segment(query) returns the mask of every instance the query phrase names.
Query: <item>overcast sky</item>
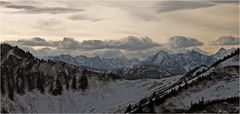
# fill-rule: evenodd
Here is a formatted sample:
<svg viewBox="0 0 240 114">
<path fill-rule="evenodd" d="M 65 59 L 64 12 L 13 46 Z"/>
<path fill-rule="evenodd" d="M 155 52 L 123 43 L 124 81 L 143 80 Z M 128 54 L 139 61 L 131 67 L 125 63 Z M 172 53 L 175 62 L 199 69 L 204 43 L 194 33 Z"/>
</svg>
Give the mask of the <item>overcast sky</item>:
<svg viewBox="0 0 240 114">
<path fill-rule="evenodd" d="M 39 37 L 47 41 L 64 41 L 63 37 L 69 37 L 81 44 L 83 41 L 100 40 L 107 44 L 109 44 L 109 40 L 115 40 L 110 42 L 122 42 L 122 40 L 129 41 L 129 36 L 133 36 L 140 39 L 140 42 L 145 42 L 144 38 L 151 39 L 150 44 L 147 44 L 147 48 L 155 47 L 155 44 L 168 44 L 172 47 L 190 47 L 199 46 L 209 52 L 209 44 L 220 46 L 225 45 L 226 41 L 228 46 L 237 44 L 231 43 L 235 41 L 239 42 L 239 2 L 235 1 L 170 1 L 150 1 L 146 2 L 140 1 L 100 1 L 62 0 L 1 0 L 0 22 L 1 26 L 0 41 L 10 40 L 15 41 L 24 39 L 29 41 L 35 37 Z M 177 43 L 180 42 L 186 42 L 186 39 L 179 37 L 180 40 L 173 36 L 186 36 L 190 43 Z M 137 48 L 133 46 L 130 50 Z M 231 37 L 229 42 L 227 37 Z M 113 46 L 103 48 L 113 48 Z M 55 49 L 60 47 L 55 47 L 51 45 Z M 190 40 L 188 39 L 194 39 L 197 41 Z M 224 35 L 226 37 L 221 39 Z M 80 47 L 85 49 L 87 47 Z"/>
</svg>

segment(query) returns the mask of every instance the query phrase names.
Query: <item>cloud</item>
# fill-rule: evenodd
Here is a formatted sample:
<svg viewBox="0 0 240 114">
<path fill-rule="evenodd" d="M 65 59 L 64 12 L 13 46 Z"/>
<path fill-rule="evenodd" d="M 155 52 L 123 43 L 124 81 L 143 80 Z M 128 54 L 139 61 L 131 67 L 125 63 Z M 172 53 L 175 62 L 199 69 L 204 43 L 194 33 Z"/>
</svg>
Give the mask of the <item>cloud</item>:
<svg viewBox="0 0 240 114">
<path fill-rule="evenodd" d="M 128 36 L 128 37 L 120 39 L 121 40 L 108 40 L 104 41 L 100 40 L 86 40 L 80 43 L 81 46 L 83 46 L 83 48 L 92 50 L 95 49 L 117 49 L 134 50 L 142 50 L 154 47 L 161 45 L 160 44 L 153 42 L 152 39 L 151 39 L 147 37 L 142 37 L 140 38 L 132 36 Z"/>
<path fill-rule="evenodd" d="M 2 6 L 12 4 L 10 2 L 2 1 L 0 1 L 0 5 Z"/>
<path fill-rule="evenodd" d="M 151 39 L 148 37 L 144 37 L 140 38 L 132 36 L 127 36 L 129 37 L 116 41 L 118 40 L 113 41 L 115 40 L 109 41 L 110 47 L 111 48 L 125 49 L 132 50 L 139 50 L 152 48 L 158 46 L 160 46 L 160 44 L 153 42 L 152 39 Z"/>
<path fill-rule="evenodd" d="M 10 41 L 12 42 L 10 43 L 14 43 L 22 45 L 35 46 L 47 46 L 52 47 L 57 49 L 66 50 L 89 50 L 108 49 L 116 49 L 135 50 L 141 50 L 148 49 L 153 47 L 160 46 L 160 44 L 153 42 L 152 39 L 151 39 L 147 37 L 142 37 L 140 38 L 132 36 L 128 36 L 128 37 L 118 40 L 104 40 L 106 41 L 100 40 L 85 40 L 81 42 L 79 42 L 75 40 L 72 38 L 66 37 L 59 41 L 47 41 L 41 38 L 34 38 L 27 40 Z"/>
<path fill-rule="evenodd" d="M 68 18 L 69 19 L 74 21 L 79 20 L 85 20 L 93 22 L 101 21 L 103 19 L 101 18 L 96 18 L 90 17 L 83 15 L 73 15 Z"/>
<path fill-rule="evenodd" d="M 79 42 L 71 38 L 65 37 L 65 39 L 64 37 L 62 41 L 53 41 L 55 47 L 59 49 L 70 50 L 74 50 L 79 49 L 80 51 L 81 47 L 81 46 Z"/>
<path fill-rule="evenodd" d="M 78 12 L 84 11 L 86 10 L 77 8 L 61 7 L 39 7 L 32 5 L 27 5 L 15 4 L 11 2 L 9 2 L 1 1 L 1 6 L 6 8 L 19 10 L 21 11 L 17 11 L 13 13 L 23 13 L 38 14 L 42 13 L 55 14 L 69 13 Z"/>
<path fill-rule="evenodd" d="M 213 1 L 215 0 L 209 1 L 185 1 L 187 0 L 183 1 L 177 1 L 173 0 L 175 1 L 160 1 L 158 4 L 154 5 L 154 7 L 157 11 L 159 13 L 165 12 L 169 12 L 183 10 L 188 10 L 201 8 L 205 8 L 214 6 L 220 4 L 237 4 L 237 5 L 239 4 L 239 0 L 219 0 Z"/>
<path fill-rule="evenodd" d="M 106 58 L 119 57 L 125 57 L 124 53 L 122 53 L 124 52 L 118 49 L 103 49 L 105 50 L 100 50 L 92 53 L 93 56 L 98 56 Z"/>
<path fill-rule="evenodd" d="M 177 11 L 182 10 L 187 10 L 194 9 L 203 8 L 215 6 L 216 4 L 211 2 L 203 1 L 162 1 L 160 2 L 156 5 L 154 7 L 157 11 L 158 12 L 160 13 L 165 12 Z"/>
<path fill-rule="evenodd" d="M 233 4 L 237 4 L 238 5 L 240 1 L 238 0 L 217 0 L 212 2 L 219 3 L 224 3 L 224 4 L 228 3 L 229 5 L 229 3 Z"/>
<path fill-rule="evenodd" d="M 142 58 L 147 56 L 150 54 L 154 54 L 159 49 L 160 45 L 160 44 L 153 42 L 150 38 L 146 37 L 140 37 L 128 36 L 128 37 L 120 39 L 121 40 L 85 40 L 81 42 L 77 41 L 72 38 L 66 37 L 62 39 L 64 40 L 54 41 L 48 41 L 42 38 L 38 37 L 28 39 L 13 41 L 6 41 L 6 43 L 9 43 L 13 45 L 17 45 L 22 47 L 26 50 L 31 50 L 29 51 L 38 57 L 48 56 L 52 56 L 62 54 L 69 54 L 77 56 L 78 55 L 94 56 L 109 57 L 124 57 L 126 52 L 126 56 L 131 58 L 135 58 L 137 57 Z M 39 48 L 34 48 L 36 47 L 41 47 Z"/>
<path fill-rule="evenodd" d="M 64 28 L 60 26 L 62 22 L 61 21 L 54 18 L 50 18 L 52 19 L 44 19 L 46 20 L 40 19 L 36 21 L 36 25 L 32 26 L 34 28 L 39 30 L 48 31 L 59 31 L 64 29 Z"/>
<path fill-rule="evenodd" d="M 210 44 L 215 45 L 236 45 L 240 44 L 240 38 L 239 37 L 229 36 L 223 36 L 218 39 L 214 41 L 210 42 Z"/>
<path fill-rule="evenodd" d="M 11 41 L 7 42 L 7 43 L 19 45 L 34 46 L 51 46 L 52 44 L 46 41 L 46 40 L 39 37 L 35 37 L 31 39 L 26 40 L 28 39 L 24 39 L 15 41 Z"/>
<path fill-rule="evenodd" d="M 196 39 L 188 37 L 182 36 L 175 36 L 170 38 L 169 37 L 169 41 L 168 44 L 169 42 L 170 47 L 175 48 L 185 48 L 189 47 L 200 46 L 204 44 L 200 41 Z"/>
</svg>

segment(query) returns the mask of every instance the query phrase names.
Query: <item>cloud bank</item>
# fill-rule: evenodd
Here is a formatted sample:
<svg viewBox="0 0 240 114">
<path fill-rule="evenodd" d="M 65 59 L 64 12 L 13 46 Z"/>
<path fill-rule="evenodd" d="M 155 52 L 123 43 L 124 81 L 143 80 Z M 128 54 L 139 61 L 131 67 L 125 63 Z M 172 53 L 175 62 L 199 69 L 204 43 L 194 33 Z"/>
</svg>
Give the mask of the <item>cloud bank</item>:
<svg viewBox="0 0 240 114">
<path fill-rule="evenodd" d="M 169 38 L 169 42 L 168 42 L 171 48 L 184 48 L 198 46 L 202 46 L 203 44 L 203 42 L 202 42 L 197 39 L 189 37 L 181 36 L 176 36 Z"/>
<path fill-rule="evenodd" d="M 240 43 L 240 38 L 239 37 L 229 36 L 223 36 L 218 39 L 214 41 L 210 42 L 210 44 L 215 45 L 239 45 Z"/>
<path fill-rule="evenodd" d="M 95 18 L 84 15 L 73 15 L 67 18 L 74 21 L 81 20 L 85 20 L 93 22 L 95 22 L 103 20 L 102 18 Z"/>
<path fill-rule="evenodd" d="M 219 0 L 213 1 L 215 0 L 209 1 L 185 1 L 187 0 L 183 1 L 179 1 L 173 0 L 175 1 L 161 1 L 157 4 L 154 7 L 158 13 L 167 12 L 177 11 L 184 10 L 188 10 L 201 8 L 205 8 L 212 7 L 219 4 L 237 4 L 237 5 L 239 4 L 239 0 Z"/>
<path fill-rule="evenodd" d="M 45 46 L 54 48 L 58 49 L 67 50 L 89 50 L 108 49 L 116 49 L 135 50 L 143 50 L 159 46 L 161 45 L 157 43 L 152 41 L 153 40 L 147 37 L 140 37 L 140 38 L 132 36 L 128 36 L 128 37 L 120 39 L 121 40 L 104 40 L 106 41 L 100 40 L 85 40 L 81 42 L 77 41 L 72 38 L 66 37 L 59 41 L 47 41 L 42 38 L 36 37 L 31 39 L 25 40 L 10 41 L 10 43 L 16 44 L 18 45 L 37 46 Z"/>
<path fill-rule="evenodd" d="M 1 7 L 5 7 L 6 8 L 20 10 L 13 13 L 22 13 L 37 14 L 45 13 L 52 14 L 57 14 L 70 13 L 77 12 L 86 11 L 83 9 L 78 8 L 62 7 L 38 7 L 33 4 L 34 5 L 26 5 L 16 4 L 12 2 L 1 1 L 1 3 L 0 1 Z"/>
<path fill-rule="evenodd" d="M 169 12 L 173 11 L 186 10 L 193 9 L 202 8 L 211 7 L 215 5 L 215 3 L 208 2 L 204 1 L 160 1 L 162 2 L 158 2 L 160 3 L 154 7 L 158 10 L 156 11 L 160 13 L 163 12 Z"/>
<path fill-rule="evenodd" d="M 36 56 L 40 57 L 47 56 L 51 56 L 63 54 L 69 54 L 74 56 L 83 55 L 89 56 L 112 57 L 117 57 L 138 58 L 144 58 L 154 54 L 160 50 L 164 50 L 170 53 L 184 53 L 190 50 L 194 50 L 204 54 L 210 54 L 206 52 L 197 47 L 205 44 L 197 39 L 189 37 L 181 36 L 175 36 L 170 38 L 166 44 L 160 44 L 153 41 L 148 37 L 141 37 L 129 36 L 118 40 L 85 40 L 81 42 L 69 37 L 66 37 L 61 40 L 57 41 L 48 41 L 44 39 L 39 37 L 35 37 L 31 39 L 27 39 L 14 41 L 7 41 L 5 42 L 13 45 L 17 45 L 22 48 L 31 52 Z M 214 45 L 234 45 L 239 44 L 239 38 L 228 36 L 223 36 L 217 40 L 210 42 Z"/>
<path fill-rule="evenodd" d="M 29 40 L 26 40 L 22 39 L 24 40 L 10 41 L 10 43 L 11 43 L 19 45 L 34 46 L 51 46 L 51 43 L 50 43 L 44 39 L 43 39 L 39 37 L 35 37 Z"/>
</svg>

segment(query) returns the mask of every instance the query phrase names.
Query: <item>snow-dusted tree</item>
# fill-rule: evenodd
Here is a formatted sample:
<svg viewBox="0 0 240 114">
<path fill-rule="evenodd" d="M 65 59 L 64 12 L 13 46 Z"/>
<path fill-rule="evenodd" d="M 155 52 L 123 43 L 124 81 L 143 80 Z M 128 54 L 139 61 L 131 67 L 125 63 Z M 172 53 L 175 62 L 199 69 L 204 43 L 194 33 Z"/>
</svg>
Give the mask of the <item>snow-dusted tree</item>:
<svg viewBox="0 0 240 114">
<path fill-rule="evenodd" d="M 39 75 L 37 79 L 37 88 L 43 95 L 45 92 L 44 84 L 45 82 L 45 78 L 40 75 Z"/>
<path fill-rule="evenodd" d="M 71 88 L 74 90 L 78 89 L 77 88 L 77 84 L 76 77 L 75 74 L 72 80 Z"/>
<path fill-rule="evenodd" d="M 80 82 L 79 87 L 79 89 L 83 90 L 83 91 L 87 89 L 88 85 L 88 79 L 86 75 L 84 73 L 79 79 L 79 84 Z"/>
</svg>

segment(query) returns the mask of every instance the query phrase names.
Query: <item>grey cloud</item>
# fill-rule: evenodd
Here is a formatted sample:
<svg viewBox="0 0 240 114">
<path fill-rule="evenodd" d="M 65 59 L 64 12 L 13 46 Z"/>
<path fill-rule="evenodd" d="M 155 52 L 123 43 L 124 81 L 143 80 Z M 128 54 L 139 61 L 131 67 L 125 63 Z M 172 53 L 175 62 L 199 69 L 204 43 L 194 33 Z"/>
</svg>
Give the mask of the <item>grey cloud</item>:
<svg viewBox="0 0 240 114">
<path fill-rule="evenodd" d="M 8 4 L 10 5 L 6 5 L 6 8 L 16 9 L 20 9 L 29 10 L 35 9 L 35 7 L 27 5 L 14 5 Z"/>
<path fill-rule="evenodd" d="M 11 42 L 16 44 L 18 45 L 22 45 L 33 46 L 51 46 L 52 44 L 41 38 L 37 37 L 27 40 L 19 40 L 15 42 Z"/>
<path fill-rule="evenodd" d="M 94 56 L 98 56 L 106 58 L 117 57 L 125 57 L 124 53 L 120 50 L 118 49 L 103 49 L 105 50 L 100 50 L 93 53 L 92 55 Z"/>
<path fill-rule="evenodd" d="M 21 11 L 17 11 L 13 13 L 23 13 L 38 14 L 42 13 L 55 14 L 68 13 L 77 12 L 84 11 L 84 9 L 75 8 L 63 7 L 39 7 L 32 5 L 27 5 L 15 4 L 11 2 L 9 2 L 1 1 L 1 6 L 7 8 L 20 10 Z"/>
<path fill-rule="evenodd" d="M 2 6 L 6 5 L 11 4 L 10 2 L 2 1 L 0 1 L 0 5 Z"/>
<path fill-rule="evenodd" d="M 106 48 L 113 49 L 118 49 L 135 50 L 139 50 L 146 49 L 154 47 L 161 45 L 160 44 L 153 42 L 152 39 L 148 38 L 149 37 L 144 37 L 140 38 L 132 36 L 128 36 L 128 37 L 118 40 L 100 41 L 102 40 L 90 40 L 84 41 L 80 44 L 86 49 L 102 49 Z"/>
<path fill-rule="evenodd" d="M 33 28 L 41 30 L 50 31 L 57 31 L 65 29 L 62 27 L 60 27 L 60 25 L 62 22 L 61 21 L 54 18 L 52 18 L 50 19 L 44 20 L 40 19 L 42 20 L 37 20 L 36 23 L 36 25 L 32 26 Z"/>
<path fill-rule="evenodd" d="M 200 41 L 196 39 L 188 37 L 180 36 L 175 36 L 170 38 L 169 37 L 169 42 L 168 42 L 171 47 L 174 48 L 184 48 L 189 47 L 200 46 L 204 44 Z"/>
<path fill-rule="evenodd" d="M 161 1 L 160 3 L 155 5 L 154 8 L 156 8 L 157 12 L 161 13 L 162 12 L 169 12 L 173 11 L 186 10 L 192 9 L 203 8 L 215 6 L 216 4 L 212 2 L 202 1 Z"/>
<path fill-rule="evenodd" d="M 219 3 L 224 3 L 224 4 L 228 3 L 235 4 L 239 4 L 240 1 L 238 0 L 215 0 L 212 2 Z"/>
<path fill-rule="evenodd" d="M 109 47 L 114 48 L 124 49 L 133 50 L 139 50 L 146 49 L 158 46 L 160 46 L 160 44 L 153 42 L 152 39 L 148 38 L 149 37 L 144 37 L 140 38 L 132 36 L 128 36 L 128 37 L 118 41 L 110 41 L 111 46 Z"/>
<path fill-rule="evenodd" d="M 81 42 L 81 44 L 83 47 L 84 48 L 89 50 L 100 49 L 109 48 L 108 44 L 106 42 L 99 40 L 83 40 L 85 41 Z"/>
<path fill-rule="evenodd" d="M 223 36 L 218 39 L 214 41 L 210 42 L 210 44 L 215 45 L 239 45 L 240 43 L 240 38 L 239 37 L 229 36 Z"/>
<path fill-rule="evenodd" d="M 54 41 L 47 41 L 42 38 L 37 37 L 30 39 L 26 40 L 22 40 L 7 42 L 5 43 L 8 43 L 20 46 L 24 49 L 29 51 L 38 57 L 59 55 L 60 54 L 70 54 L 74 56 L 81 55 L 91 56 L 112 57 L 122 57 L 126 56 L 128 58 L 140 58 L 142 59 L 154 54 L 160 50 L 164 50 L 168 52 L 169 53 L 175 53 L 184 52 L 187 50 L 193 50 L 202 51 L 195 47 L 194 46 L 202 45 L 202 42 L 201 42 L 196 39 L 180 36 L 176 36 L 169 39 L 169 45 L 173 46 L 169 49 L 166 45 L 161 45 L 152 41 L 151 39 L 146 37 L 140 38 L 132 36 L 130 36 L 125 38 L 118 40 L 104 40 L 106 41 L 98 40 L 87 40 L 80 42 L 77 41 L 72 38 L 66 37 L 62 39 L 64 40 Z M 35 46 L 43 46 L 43 48 L 39 49 L 32 48 Z"/>
<path fill-rule="evenodd" d="M 59 49 L 72 50 L 81 49 L 81 46 L 79 42 L 71 38 L 66 37 L 61 41 L 53 41 L 55 47 Z"/>
<path fill-rule="evenodd" d="M 43 8 L 36 8 L 28 10 L 23 11 L 23 13 L 31 13 L 35 14 L 40 13 L 46 13 L 55 14 L 68 13 L 77 12 L 84 11 L 84 9 L 70 8 L 56 7 L 47 7 Z"/>
<path fill-rule="evenodd" d="M 66 50 L 89 50 L 108 49 L 116 49 L 135 50 L 142 50 L 151 48 L 155 47 L 160 46 L 160 44 L 153 42 L 151 38 L 145 37 L 140 38 L 132 36 L 131 36 L 118 40 L 108 40 L 104 41 L 100 40 L 87 40 L 80 42 L 77 41 L 72 38 L 67 38 L 66 36 L 63 40 L 57 41 L 45 41 L 44 39 L 38 38 L 33 38 L 29 40 L 21 40 L 15 41 L 15 43 L 23 45 L 34 46 L 47 46 L 52 47 L 57 49 Z M 11 42 L 14 43 L 14 41 Z"/>
<path fill-rule="evenodd" d="M 144 21 L 156 21 L 160 19 L 154 14 L 149 13 L 141 11 L 140 9 L 142 9 L 142 7 L 135 7 L 135 5 L 140 3 L 141 4 L 146 3 L 147 2 L 139 1 L 130 1 L 126 2 L 120 1 L 109 1 L 105 4 L 102 5 L 105 7 L 109 7 L 118 8 L 122 10 L 127 12 L 133 16 L 134 16 Z M 146 6 L 148 5 L 143 4 Z M 148 1 L 151 2 L 153 1 Z M 149 8 L 148 6 L 147 8 Z"/>
<path fill-rule="evenodd" d="M 101 18 L 96 18 L 90 17 L 83 15 L 73 15 L 68 18 L 69 19 L 74 21 L 79 20 L 87 20 L 93 22 L 101 21 L 103 19 Z"/>
</svg>

